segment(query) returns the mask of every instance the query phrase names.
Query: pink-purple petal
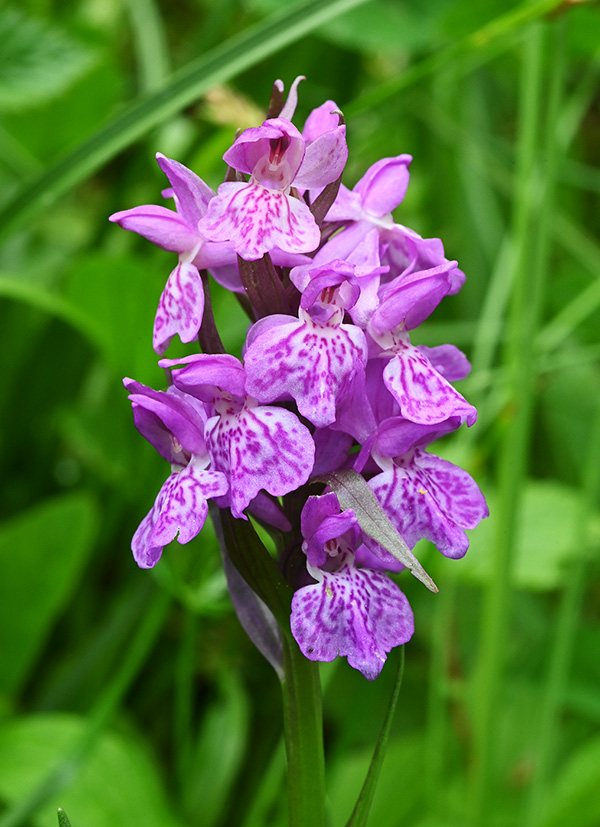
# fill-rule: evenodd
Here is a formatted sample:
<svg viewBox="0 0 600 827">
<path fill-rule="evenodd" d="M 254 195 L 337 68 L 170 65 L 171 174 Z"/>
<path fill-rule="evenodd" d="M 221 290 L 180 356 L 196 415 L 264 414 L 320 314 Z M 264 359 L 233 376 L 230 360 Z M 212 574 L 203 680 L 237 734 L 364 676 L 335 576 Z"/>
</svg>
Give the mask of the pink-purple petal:
<svg viewBox="0 0 600 827">
<path fill-rule="evenodd" d="M 464 416 L 470 426 L 476 421 L 477 413 L 476 409 L 466 401 L 462 395 L 433 368 L 426 357 L 416 348 L 408 344 L 402 344 L 385 367 L 383 374 L 385 385 L 399 404 L 402 416 L 419 424 L 434 424 L 442 422 L 452 416 Z"/>
<path fill-rule="evenodd" d="M 400 204 L 404 198 L 409 181 L 409 175 L 408 168 L 412 160 L 412 156 L 404 154 L 394 157 L 382 159 L 371 166 L 353 189 L 362 196 L 362 205 L 364 210 L 374 216 L 381 217 L 388 214 Z"/>
<path fill-rule="evenodd" d="M 411 549 L 422 537 L 433 542 L 441 553 L 448 557 L 460 559 L 468 550 L 469 540 L 463 529 L 474 528 L 488 513 L 487 504 L 477 485 L 467 472 L 446 461 L 418 449 L 411 460 L 391 465 L 383 472 L 370 480 L 369 484 L 392 522 Z"/>
<path fill-rule="evenodd" d="M 318 581 L 296 591 L 292 600 L 291 631 L 303 653 L 309 660 L 329 662 L 338 656 L 347 657 L 350 665 L 361 672 L 367 680 L 374 680 L 380 673 L 389 651 L 396 646 L 406 643 L 412 636 L 414 629 L 413 613 L 406 598 L 395 583 L 381 572 L 355 568 L 352 554 L 348 554 L 341 568 L 334 572 L 328 572 L 309 566 L 309 573 Z"/>
<path fill-rule="evenodd" d="M 191 227 L 195 227 L 199 219 L 205 212 L 208 204 L 215 194 L 213 190 L 198 176 L 184 165 L 157 152 L 156 159 L 161 169 L 169 180 L 174 198 L 176 199 L 177 209 L 185 222 Z"/>
<path fill-rule="evenodd" d="M 210 202 L 207 214 L 201 221 L 199 227 L 202 234 L 211 241 L 231 241 L 236 252 L 245 260 L 256 260 L 275 247 L 285 252 L 298 254 L 310 252 L 319 245 L 320 233 L 313 217 L 305 203 L 280 191 L 269 189 L 254 183 L 227 182 L 220 186 L 217 196 Z"/>
<path fill-rule="evenodd" d="M 174 335 L 178 335 L 183 343 L 189 343 L 197 337 L 202 321 L 204 306 L 204 294 L 202 282 L 197 268 L 189 262 L 180 262 L 170 275 L 159 302 L 154 325 L 153 342 L 154 350 L 161 356 L 169 345 Z"/>
<path fill-rule="evenodd" d="M 144 205 L 127 210 L 120 211 L 110 216 L 109 220 L 120 225 L 123 229 L 131 231 L 143 236 L 156 245 L 168 251 L 180 253 L 193 249 L 199 242 L 198 234 L 194 226 L 190 227 L 176 212 L 161 206 L 151 205 Z"/>
<path fill-rule="evenodd" d="M 162 487 L 151 510 L 141 523 L 132 540 L 132 550 L 136 561 L 141 568 L 149 568 L 154 566 L 160 557 L 164 546 L 177 538 L 179 543 L 185 544 L 198 534 L 204 524 L 208 510 L 207 499 L 225 494 L 229 488 L 224 474 L 214 471 L 203 470 L 206 460 L 192 460 L 185 470 L 171 474 Z"/>
<path fill-rule="evenodd" d="M 301 188 L 321 188 L 337 179 L 342 173 L 348 157 L 348 150 L 345 135 L 345 126 L 340 126 L 335 129 L 321 135 L 307 146 L 302 163 L 294 179 L 294 186 Z"/>
<path fill-rule="evenodd" d="M 245 518 L 244 511 L 262 489 L 275 496 L 282 496 L 298 488 L 308 480 L 314 463 L 314 444 L 309 431 L 294 414 L 284 409 L 268 406 L 254 406 L 247 404 L 238 414 L 215 416 L 206 423 L 205 436 L 215 467 L 229 476 L 231 512 L 235 518 Z"/>
<path fill-rule="evenodd" d="M 296 400 L 300 413 L 318 427 L 325 427 L 335 421 L 336 400 L 347 382 L 363 369 L 367 359 L 366 341 L 361 330 L 351 325 L 330 326 L 315 324 L 309 318 L 272 328 L 253 340 L 245 355 L 247 378 L 246 387 L 249 394 L 260 401 L 272 401 L 287 393 Z"/>
</svg>

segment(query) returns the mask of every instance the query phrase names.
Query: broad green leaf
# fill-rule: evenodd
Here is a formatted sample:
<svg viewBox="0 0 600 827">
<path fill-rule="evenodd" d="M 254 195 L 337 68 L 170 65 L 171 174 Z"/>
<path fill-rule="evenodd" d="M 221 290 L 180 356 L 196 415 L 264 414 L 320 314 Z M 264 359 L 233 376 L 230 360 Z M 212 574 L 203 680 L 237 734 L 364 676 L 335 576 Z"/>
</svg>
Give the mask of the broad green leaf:
<svg viewBox="0 0 600 827">
<path fill-rule="evenodd" d="M 331 487 L 337 495 L 342 510 L 353 509 L 362 530 L 403 564 L 421 582 L 434 593 L 438 593 L 438 588 L 423 568 L 394 527 L 380 505 L 376 497 L 360 474 L 350 469 L 342 469 L 317 479 Z"/>
<path fill-rule="evenodd" d="M 0 52 L 0 110 L 19 110 L 34 105 L 60 93 L 89 69 L 94 59 L 92 51 L 76 41 L 54 25 L 50 25 L 27 15 L 18 8 L 3 7 L 0 11 L 0 41 L 2 45 Z"/>
<path fill-rule="evenodd" d="M 560 588 L 566 568 L 586 551 L 578 546 L 576 520 L 579 513 L 579 495 L 576 489 L 556 482 L 530 482 L 525 490 L 517 535 L 514 574 L 516 587 L 536 591 Z M 465 558 L 453 564 L 451 572 L 456 576 L 485 583 L 491 575 L 492 563 L 490 555 L 491 541 L 495 528 L 494 506 L 495 497 L 492 491 L 488 497 L 491 517 L 483 522 L 472 535 L 470 548 Z M 593 541 L 600 539 L 600 519 L 595 515 L 591 528 Z"/>
<path fill-rule="evenodd" d="M 97 522 L 97 516 L 94 501 L 86 494 L 70 494 L 48 500 L 0 526 L 0 568 L 2 575 L 0 582 L 0 638 L 2 642 L 2 667 L 0 671 L 0 691 L 13 692 L 26 677 L 56 618 L 67 602 L 76 586 L 83 567 L 91 551 Z"/>
<path fill-rule="evenodd" d="M 96 827 L 178 827 L 179 823 L 171 813 L 157 770 L 143 746 L 131 736 L 107 732 L 99 740 L 95 748 L 80 767 L 68 774 L 60 790 L 53 791 L 46 802 L 36 810 L 30 822 L 35 827 L 48 827 L 56 822 L 57 807 L 65 808 L 74 827 L 89 825 Z M 0 797 L 10 805 L 26 799 L 41 781 L 84 735 L 89 723 L 85 718 L 63 712 L 28 716 L 5 722 L 0 733 Z"/>
<path fill-rule="evenodd" d="M 7 233 L 16 226 L 22 226 L 25 222 L 45 209 L 61 195 L 84 179 L 117 154 L 156 126 L 162 123 L 195 101 L 210 88 L 226 81 L 274 53 L 289 45 L 348 9 L 365 2 L 365 0 L 310 0 L 283 11 L 235 36 L 172 75 L 171 80 L 158 90 L 143 96 L 108 124 L 97 131 L 93 136 L 28 184 L 22 187 L 0 212 L 0 232 Z"/>
</svg>

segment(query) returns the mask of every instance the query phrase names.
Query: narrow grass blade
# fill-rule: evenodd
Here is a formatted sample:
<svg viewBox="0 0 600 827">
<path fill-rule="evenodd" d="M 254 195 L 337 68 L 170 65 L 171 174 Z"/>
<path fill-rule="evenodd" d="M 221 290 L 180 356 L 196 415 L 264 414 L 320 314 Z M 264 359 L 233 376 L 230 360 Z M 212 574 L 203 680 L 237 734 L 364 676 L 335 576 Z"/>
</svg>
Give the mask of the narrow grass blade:
<svg viewBox="0 0 600 827">
<path fill-rule="evenodd" d="M 345 827 L 365 827 L 374 797 L 377 783 L 383 762 L 391 728 L 401 688 L 404 670 L 405 655 L 403 646 L 401 646 L 397 676 L 392 694 L 382 727 L 373 755 L 366 778 L 351 816 Z"/>
<path fill-rule="evenodd" d="M 214 85 L 226 82 L 241 72 L 302 37 L 342 13 L 367 0 L 311 0 L 295 6 L 283 13 L 279 12 L 215 48 L 202 57 L 172 75 L 170 81 L 135 101 L 118 116 L 32 181 L 22 187 L 0 211 L 0 238 L 21 227 L 50 206 L 58 197 L 90 175 L 105 163 L 146 133 L 193 102 Z"/>
</svg>

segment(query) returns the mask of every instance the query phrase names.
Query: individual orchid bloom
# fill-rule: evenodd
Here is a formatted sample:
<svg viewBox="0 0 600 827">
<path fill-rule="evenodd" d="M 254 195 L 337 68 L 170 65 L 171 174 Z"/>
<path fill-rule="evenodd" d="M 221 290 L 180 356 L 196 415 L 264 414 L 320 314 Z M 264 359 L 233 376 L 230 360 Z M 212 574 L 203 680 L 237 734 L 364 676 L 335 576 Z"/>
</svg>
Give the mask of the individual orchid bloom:
<svg viewBox="0 0 600 827">
<path fill-rule="evenodd" d="M 159 302 L 154 324 L 153 345 L 156 352 L 161 356 L 177 334 L 183 343 L 189 343 L 196 338 L 202 321 L 204 306 L 204 292 L 199 269 L 210 269 L 214 275 L 221 273 L 226 286 L 235 289 L 242 289 L 237 272 L 231 277 L 232 266 L 237 260 L 231 244 L 209 242 L 198 232 L 198 223 L 215 194 L 198 176 L 181 164 L 158 153 L 156 157 L 159 165 L 172 186 L 167 192 L 174 197 L 176 211 L 161 206 L 147 205 L 114 213 L 109 219 L 125 229 L 138 233 L 164 249 L 177 253 L 180 261 L 170 275 Z"/>
<path fill-rule="evenodd" d="M 344 128 L 326 132 L 308 144 L 294 125 L 284 117 L 267 119 L 261 126 L 245 129 L 223 157 L 229 166 L 250 176 L 249 182 L 225 182 L 219 188 L 216 198 L 211 200 L 207 213 L 199 223 L 199 231 L 212 242 L 231 242 L 236 252 L 245 260 L 254 261 L 276 248 L 289 253 L 301 254 L 313 251 L 320 244 L 320 231 L 306 203 L 292 194 L 292 187 L 299 189 L 321 188 L 339 178 L 348 158 Z"/>
<path fill-rule="evenodd" d="M 234 517 L 248 519 L 243 512 L 262 490 L 276 497 L 282 496 L 306 483 L 314 465 L 314 444 L 310 432 L 298 419 L 295 414 L 283 408 L 262 405 L 246 393 L 246 377 L 243 365 L 234 356 L 199 354 L 183 360 L 162 360 L 159 364 L 163 367 L 172 367 L 185 362 L 186 366 L 172 371 L 173 381 L 176 387 L 206 403 L 209 407 L 210 417 L 206 423 L 204 434 L 208 450 L 212 456 L 215 469 L 223 473 L 229 481 L 228 504 Z"/>
<path fill-rule="evenodd" d="M 207 413 L 202 403 L 171 388 L 167 392 L 155 391 L 130 379 L 125 379 L 124 384 L 130 395 L 136 427 L 172 466 L 172 472 L 160 490 L 153 506 L 136 531 L 132 541 L 132 550 L 136 561 L 141 568 L 152 568 L 158 561 L 165 545 L 176 539 L 182 544 L 187 543 L 199 533 L 204 524 L 208 511 L 207 499 L 224 496 L 229 489 L 225 474 L 210 468 L 212 461 L 203 436 Z"/>
<path fill-rule="evenodd" d="M 423 537 L 434 543 L 440 552 L 449 558 L 461 558 L 466 552 L 470 543 L 464 529 L 474 529 L 489 513 L 485 499 L 475 482 L 468 473 L 449 462 L 425 451 L 423 447 L 443 434 L 460 426 L 460 417 L 454 417 L 433 428 L 396 419 L 387 420 L 381 427 L 372 454 L 382 472 L 370 479 L 368 483 L 394 526 L 411 549 Z"/>
<path fill-rule="evenodd" d="M 334 494 L 326 494 L 321 497 L 309 497 L 302 515 L 302 530 L 307 532 L 304 547 L 308 556 L 307 570 L 315 582 L 297 589 L 292 600 L 291 631 L 305 657 L 311 660 L 329 662 L 338 656 L 347 657 L 349 664 L 360 671 L 368 680 L 374 680 L 379 674 L 390 650 L 407 642 L 412 636 L 414 629 L 413 613 L 406 598 L 397 585 L 381 571 L 357 567 L 355 559 L 355 548 L 360 541 L 353 512 L 336 513 L 340 509 Z M 310 562 L 310 558 L 324 561 L 319 565 Z"/>
<path fill-rule="evenodd" d="M 450 289 L 454 262 L 447 263 L 423 272 L 410 274 L 394 281 L 384 293 L 383 299 L 369 322 L 368 331 L 373 340 L 382 350 L 378 357 L 389 359 L 383 373 L 383 381 L 398 404 L 403 417 L 418 424 L 431 425 L 440 423 L 452 416 L 464 416 L 469 426 L 476 421 L 477 412 L 451 384 L 445 373 L 453 380 L 464 377 L 469 369 L 467 360 L 457 348 L 446 346 L 430 350 L 415 347 L 410 342 L 408 331 L 416 327 L 428 316 Z M 441 370 L 435 368 L 428 357 L 428 353 L 433 356 Z"/>
<path fill-rule="evenodd" d="M 414 271 L 425 270 L 447 263 L 442 243 L 439 239 L 424 239 L 418 233 L 394 221 L 392 211 L 403 201 L 409 181 L 408 167 L 413 159 L 410 155 L 403 154 L 395 157 L 382 159 L 370 168 L 351 191 L 342 186 L 334 204 L 327 213 L 327 221 L 346 225 L 332 240 L 336 257 L 345 258 L 373 226 L 378 230 L 382 254 L 382 263 L 390 265 L 390 277 L 408 274 Z M 454 262 L 451 273 L 452 281 L 451 292 L 456 294 L 466 279 Z"/>
<path fill-rule="evenodd" d="M 257 322 L 249 332 L 245 360 L 248 392 L 262 403 L 290 397 L 295 399 L 300 413 L 317 427 L 324 427 L 336 421 L 336 402 L 364 369 L 367 361 L 367 342 L 364 332 L 354 325 L 343 323 L 345 308 L 354 305 L 361 291 L 355 279 L 352 265 L 338 261 L 309 271 L 305 268 L 295 268 L 296 285 L 304 285 L 297 319 L 285 315 L 271 316 Z"/>
</svg>

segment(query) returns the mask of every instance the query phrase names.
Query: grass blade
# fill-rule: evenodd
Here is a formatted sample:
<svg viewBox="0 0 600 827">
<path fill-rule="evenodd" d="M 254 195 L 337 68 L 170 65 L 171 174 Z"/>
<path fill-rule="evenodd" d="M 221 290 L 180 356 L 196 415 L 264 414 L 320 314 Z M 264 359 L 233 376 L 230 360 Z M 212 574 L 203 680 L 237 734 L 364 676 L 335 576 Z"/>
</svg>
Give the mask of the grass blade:
<svg viewBox="0 0 600 827">
<path fill-rule="evenodd" d="M 193 102 L 214 85 L 225 82 L 261 60 L 295 41 L 335 17 L 367 0 L 309 0 L 283 13 L 279 12 L 226 42 L 172 75 L 171 80 L 158 89 L 141 97 L 130 105 L 118 116 L 32 181 L 24 185 L 0 211 L 0 238 L 6 237 L 10 232 L 22 227 L 46 209 L 61 195 L 80 182 L 146 133 Z"/>
</svg>

